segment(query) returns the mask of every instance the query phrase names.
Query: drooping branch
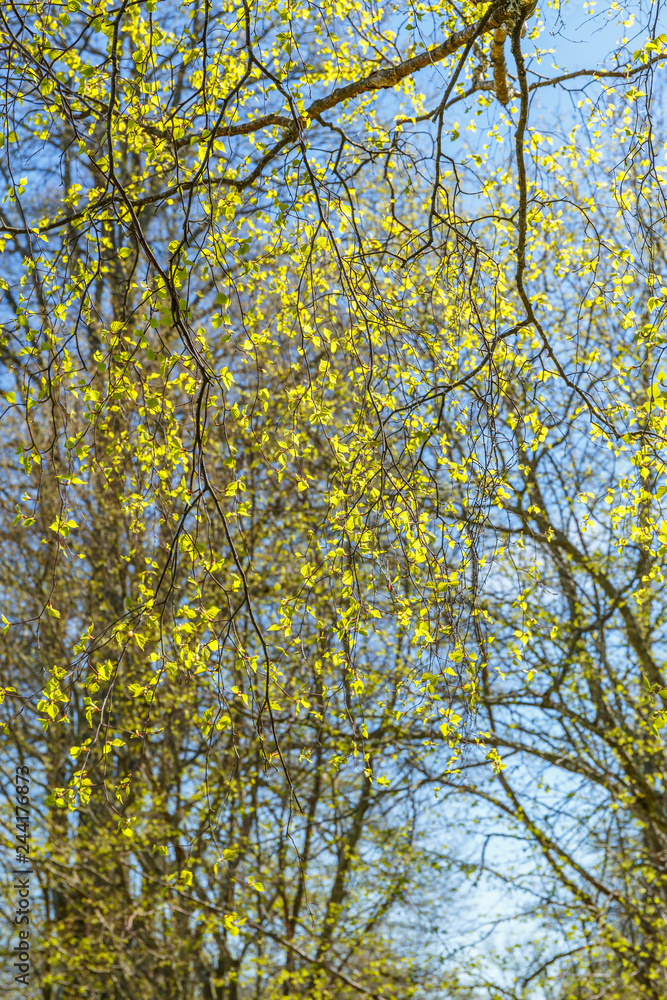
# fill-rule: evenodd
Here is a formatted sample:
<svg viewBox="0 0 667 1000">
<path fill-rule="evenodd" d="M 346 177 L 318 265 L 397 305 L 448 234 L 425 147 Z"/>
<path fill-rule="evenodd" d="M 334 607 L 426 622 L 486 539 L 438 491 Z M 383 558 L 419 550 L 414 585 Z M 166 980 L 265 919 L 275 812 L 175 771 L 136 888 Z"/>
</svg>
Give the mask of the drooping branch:
<svg viewBox="0 0 667 1000">
<path fill-rule="evenodd" d="M 507 70 L 504 51 L 504 45 L 507 34 L 505 26 L 501 26 L 496 29 L 491 45 L 491 58 L 493 69 L 495 93 L 498 100 L 502 105 L 506 105 L 509 101 L 510 97 L 510 92 L 507 79 Z"/>
</svg>

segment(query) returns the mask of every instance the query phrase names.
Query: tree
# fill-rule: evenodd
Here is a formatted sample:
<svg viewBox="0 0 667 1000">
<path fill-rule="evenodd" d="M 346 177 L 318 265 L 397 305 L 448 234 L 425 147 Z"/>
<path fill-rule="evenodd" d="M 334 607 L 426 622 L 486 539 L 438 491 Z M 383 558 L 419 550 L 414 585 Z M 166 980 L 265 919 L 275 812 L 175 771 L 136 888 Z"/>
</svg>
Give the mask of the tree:
<svg viewBox="0 0 667 1000">
<path fill-rule="evenodd" d="M 430 973 L 403 960 L 392 927 L 434 856 L 419 840 L 420 789 L 452 780 L 471 742 L 502 785 L 508 738 L 474 713 L 493 710 L 486 626 L 503 629 L 526 598 L 508 581 L 509 604 L 487 592 L 507 576 L 507 530 L 524 538 L 545 490 L 524 455 L 556 424 L 574 427 L 565 447 L 578 489 L 586 449 L 618 451 L 609 489 L 624 490 L 627 467 L 648 468 L 648 430 L 634 431 L 639 381 L 652 391 L 661 324 L 659 218 L 664 170 L 655 149 L 652 86 L 667 51 L 655 11 L 641 23 L 640 49 L 630 55 L 623 42 L 604 67 L 541 78 L 537 72 L 543 26 L 533 4 L 415 6 L 406 24 L 400 7 L 170 3 L 6 3 L 0 10 L 5 87 L 4 110 L 3 428 L 5 645 L 3 664 L 8 760 L 32 761 L 41 795 L 39 976 L 44 995 L 201 997 L 357 994 L 391 996 L 427 989 Z M 575 79 L 593 90 L 562 137 L 549 135 L 531 101 Z M 641 491 L 626 514 L 640 538 L 660 527 Z M 452 108 L 486 122 L 484 139 L 464 150 Z M 639 657 L 650 698 L 661 681 Z M 607 302 L 617 327 L 596 331 Z M 509 508 L 517 491 L 530 494 L 528 508 Z M 497 142 L 512 138 L 512 160 L 505 162 Z M 606 170 L 617 148 L 620 159 L 609 188 Z M 627 221 L 635 242 L 630 250 L 618 229 Z M 529 529 L 550 540 L 551 522 Z"/>
<path fill-rule="evenodd" d="M 569 347 L 589 363 L 588 396 L 606 402 L 605 420 L 613 435 L 592 424 L 576 393 L 537 378 L 533 386 L 508 376 L 501 403 L 492 410 L 498 432 L 495 451 L 496 501 L 479 544 L 479 553 L 494 553 L 494 571 L 488 574 L 478 597 L 483 623 L 477 630 L 481 671 L 476 720 L 503 761 L 493 780 L 448 782 L 452 794 L 488 803 L 492 815 L 506 816 L 515 836 L 525 841 L 539 860 L 525 867 L 520 882 L 529 896 L 531 913 L 559 933 L 543 941 L 540 955 L 518 974 L 517 997 L 540 981 L 561 998 L 665 996 L 665 749 L 664 584 L 665 537 L 663 312 L 664 308 L 664 234 L 658 229 L 650 243 L 656 270 L 645 278 L 631 272 L 632 313 L 591 292 L 583 337 L 580 316 L 572 309 L 582 278 L 575 268 L 557 296 L 548 292 L 562 359 Z M 607 249 L 620 235 L 618 218 L 602 204 L 596 231 L 604 230 Z M 606 284 L 600 270 L 619 266 L 610 252 L 595 274 L 598 288 Z M 457 455 L 467 450 L 467 442 L 452 435 Z M 628 194 L 637 197 L 640 179 L 628 182 Z M 630 233 L 640 245 L 645 233 L 637 225 Z M 460 498 L 461 518 L 466 518 L 465 497 Z"/>
</svg>

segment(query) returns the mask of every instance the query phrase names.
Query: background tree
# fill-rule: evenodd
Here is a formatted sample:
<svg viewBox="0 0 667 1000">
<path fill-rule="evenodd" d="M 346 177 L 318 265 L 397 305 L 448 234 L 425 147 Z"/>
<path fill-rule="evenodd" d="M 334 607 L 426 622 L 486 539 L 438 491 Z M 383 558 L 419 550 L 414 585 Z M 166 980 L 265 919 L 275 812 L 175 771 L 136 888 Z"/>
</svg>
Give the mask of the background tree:
<svg viewBox="0 0 667 1000">
<path fill-rule="evenodd" d="M 403 928 L 429 926 L 429 879 L 471 866 L 447 859 L 425 828 L 433 785 L 484 800 L 523 827 L 552 870 L 551 924 L 574 905 L 595 956 L 591 978 L 662 997 L 661 838 L 658 815 L 662 670 L 651 629 L 659 627 L 660 534 L 663 155 L 656 145 L 655 99 L 665 47 L 658 5 L 623 13 L 624 29 L 638 19 L 636 50 L 621 41 L 598 68 L 541 77 L 543 14 L 529 3 L 415 6 L 406 22 L 402 6 L 277 4 L 77 3 L 0 3 L 4 92 L 3 337 L 3 680 L 8 774 L 21 759 L 34 769 L 40 931 L 34 974 L 44 997 L 406 996 L 469 988 L 469 982 L 437 973 Z M 577 757 L 568 770 L 603 790 L 573 817 L 588 824 L 601 845 L 580 861 L 534 820 L 517 782 L 533 782 L 535 759 L 557 766 Z M 549 132 L 551 90 L 586 86 L 578 111 Z M 603 495 L 610 511 L 587 534 Z"/>
</svg>

